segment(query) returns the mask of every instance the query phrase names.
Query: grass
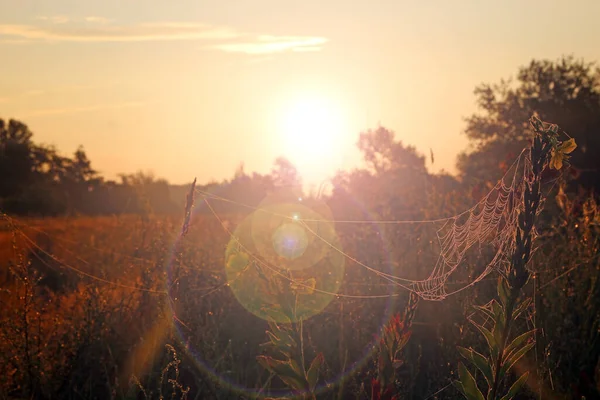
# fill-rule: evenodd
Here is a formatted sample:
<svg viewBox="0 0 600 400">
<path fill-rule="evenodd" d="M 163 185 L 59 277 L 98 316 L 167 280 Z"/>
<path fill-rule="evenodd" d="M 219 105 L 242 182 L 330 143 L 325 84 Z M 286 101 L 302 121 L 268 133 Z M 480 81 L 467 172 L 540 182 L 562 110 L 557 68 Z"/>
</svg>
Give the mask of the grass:
<svg viewBox="0 0 600 400">
<path fill-rule="evenodd" d="M 132 216 L 89 218 L 4 219 L 0 229 L 0 398 L 82 399 L 131 398 L 263 398 L 285 396 L 317 398 L 420 399 L 477 398 L 487 386 L 490 398 L 501 398 L 520 377 L 527 376 L 517 398 L 566 399 L 597 396 L 600 370 L 600 307 L 597 300 L 600 293 L 600 215 L 592 196 L 564 196 L 539 218 L 540 237 L 531 256 L 528 285 L 516 274 L 500 287 L 496 275 L 441 302 L 420 301 L 415 308 L 406 291 L 391 286 L 359 266 L 347 262 L 339 293 L 392 296 L 380 298 L 335 298 L 316 316 L 290 324 L 269 322 L 254 315 L 240 304 L 225 279 L 225 254 L 230 237 L 215 218 L 199 213 L 191 217 L 187 234 L 180 239 L 181 217 L 142 218 Z M 396 245 L 391 249 L 383 246 L 374 226 L 338 226 L 337 230 L 343 250 L 370 266 L 402 276 L 423 276 L 431 267 L 431 249 L 426 230 L 413 227 L 380 228 L 385 237 Z M 496 345 L 510 348 L 510 341 L 526 331 L 532 345 L 499 380 L 500 351 L 483 338 L 478 326 L 488 326 Z M 480 255 L 473 255 L 453 279 L 458 282 L 470 280 L 477 270 Z M 246 217 L 241 213 L 219 216 L 234 228 Z M 494 323 L 473 317 L 473 305 L 490 304 L 481 314 Z M 473 354 L 485 355 L 488 350 L 491 376 Z M 514 287 L 518 287 L 522 297 L 512 299 Z M 518 308 L 522 299 L 529 299 L 530 306 Z M 458 364 L 465 359 L 473 365 L 468 369 Z"/>
</svg>

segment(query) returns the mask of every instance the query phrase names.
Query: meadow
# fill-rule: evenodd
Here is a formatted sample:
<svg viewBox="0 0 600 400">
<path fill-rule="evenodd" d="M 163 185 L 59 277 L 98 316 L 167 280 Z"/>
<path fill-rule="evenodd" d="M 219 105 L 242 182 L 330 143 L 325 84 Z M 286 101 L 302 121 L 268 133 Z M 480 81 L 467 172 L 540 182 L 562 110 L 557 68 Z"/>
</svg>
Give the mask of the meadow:
<svg viewBox="0 0 600 400">
<path fill-rule="evenodd" d="M 271 399 L 275 398 L 395 400 L 464 398 L 473 400 L 548 399 L 567 400 L 600 399 L 600 211 L 598 207 L 598 137 L 600 97 L 600 70 L 568 57 L 559 62 L 535 61 L 519 70 L 518 85 L 483 85 L 475 90 L 481 113 L 468 117 L 465 133 L 474 147 L 457 158 L 458 175 L 429 172 L 427 158 L 383 126 L 360 133 L 357 144 L 364 164 L 350 171 L 339 171 L 330 181 L 330 190 L 303 191 L 301 177 L 289 159 L 277 158 L 270 174 L 247 173 L 241 165 L 230 180 L 177 187 L 147 174 L 122 175 L 119 182 L 104 179 L 93 167 L 82 147 L 66 158 L 53 147 L 34 143 L 29 127 L 18 120 L 0 121 L 0 398 L 10 399 Z"/>
<path fill-rule="evenodd" d="M 237 212 L 215 212 L 221 198 L 197 192 L 194 209 L 188 202 L 186 215 L 127 215 L 104 217 L 21 218 L 4 215 L 0 229 L 0 321 L 0 397 L 5 398 L 182 398 L 195 399 L 300 397 L 326 399 L 423 399 L 478 398 L 489 384 L 490 398 L 595 399 L 600 389 L 600 265 L 599 261 L 600 211 L 590 193 L 564 193 L 562 184 L 542 192 L 546 206 L 536 220 L 537 233 L 526 279 L 520 284 L 517 305 L 508 305 L 517 281 L 510 271 L 501 279 L 495 270 L 474 284 L 493 255 L 481 247 L 466 255 L 446 285 L 465 289 L 440 299 L 417 299 L 405 288 L 366 268 L 416 280 L 427 278 L 441 249 L 435 249 L 435 232 L 426 224 L 343 224 L 360 216 L 360 209 L 344 205 L 337 198 L 305 199 L 303 204 L 321 204 L 320 214 L 330 213 L 336 222 L 333 233 L 344 256 L 330 259 L 340 273 L 336 288 L 317 300 L 301 303 L 311 315 L 297 318 L 299 298 L 317 296 L 316 289 L 323 288 L 320 277 L 311 285 L 296 278 L 280 293 L 291 293 L 295 303 L 290 313 L 281 297 L 278 314 L 259 315 L 261 310 L 244 298 L 239 285 L 252 289 L 260 284 L 239 277 L 251 270 L 249 261 L 236 268 L 232 256 L 232 236 L 253 211 L 239 206 Z M 459 191 L 428 191 L 426 201 L 415 199 L 409 212 L 425 221 L 435 220 L 444 212 L 456 215 L 474 204 Z M 480 363 L 491 349 L 491 360 L 500 362 L 490 341 L 507 343 L 502 330 L 506 335 L 523 336 L 524 350 L 496 388 Z M 485 336 L 476 328 L 498 319 Z M 523 384 L 512 395 L 507 391 L 517 379 Z M 475 306 L 483 306 L 484 320 L 477 320 Z M 255 264 L 257 277 L 266 273 Z M 393 205 L 394 198 L 377 198 Z"/>
</svg>

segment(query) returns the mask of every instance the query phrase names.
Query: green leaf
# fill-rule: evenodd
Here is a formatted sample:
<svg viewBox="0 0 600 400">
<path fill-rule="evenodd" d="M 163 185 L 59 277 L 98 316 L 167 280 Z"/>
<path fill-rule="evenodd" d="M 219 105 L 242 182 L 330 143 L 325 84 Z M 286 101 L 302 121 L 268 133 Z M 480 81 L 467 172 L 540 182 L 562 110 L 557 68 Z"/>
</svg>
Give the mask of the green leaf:
<svg viewBox="0 0 600 400">
<path fill-rule="evenodd" d="M 510 400 L 519 392 L 526 382 L 529 375 L 529 371 L 527 371 L 513 384 L 506 395 L 501 398 L 501 400 Z"/>
<path fill-rule="evenodd" d="M 485 400 L 484 396 L 478 388 L 474 378 L 463 364 L 459 362 L 459 374 L 464 393 L 469 400 Z"/>
<path fill-rule="evenodd" d="M 294 359 L 290 359 L 289 362 L 289 363 L 291 367 L 294 372 L 294 374 L 300 377 L 304 377 L 305 374 L 304 373 L 303 367 L 300 366 Z"/>
<path fill-rule="evenodd" d="M 271 371 L 275 374 L 290 387 L 297 390 L 305 390 L 307 386 L 303 374 L 299 373 L 298 369 L 298 365 L 293 360 L 287 361 L 282 361 L 268 358 L 267 362 L 270 367 Z"/>
<path fill-rule="evenodd" d="M 261 366 L 262 366 L 270 372 L 276 375 L 287 385 L 292 389 L 300 391 L 305 390 L 306 384 L 304 377 L 298 375 L 290 362 L 286 361 L 277 360 L 267 356 L 258 356 L 257 360 Z"/>
<path fill-rule="evenodd" d="M 480 311 L 484 314 L 489 318 L 493 320 L 494 319 L 494 315 L 491 310 L 490 310 L 484 306 L 475 306 L 473 307 Z"/>
<path fill-rule="evenodd" d="M 297 378 L 292 376 L 278 375 L 281 380 L 287 385 L 291 388 L 296 390 L 299 391 L 303 391 L 305 390 L 305 386 L 303 381 Z"/>
<path fill-rule="evenodd" d="M 452 383 L 461 394 L 466 398 L 467 398 L 467 394 L 466 394 L 463 386 L 461 382 L 459 381 L 452 381 Z"/>
<path fill-rule="evenodd" d="M 269 323 L 276 321 L 278 321 L 285 324 L 291 324 L 291 321 L 289 317 L 282 311 L 273 307 L 263 307 L 262 306 L 261 311 L 266 314 L 269 319 Z"/>
<path fill-rule="evenodd" d="M 515 363 L 519 361 L 535 344 L 536 343 L 530 343 L 526 345 L 523 348 L 516 352 L 507 359 L 502 366 L 500 376 L 503 377 L 505 373 L 509 371 Z"/>
<path fill-rule="evenodd" d="M 272 345 L 276 347 L 279 346 L 280 341 L 278 337 L 272 332 L 270 331 L 268 331 L 266 332 Z"/>
<path fill-rule="evenodd" d="M 513 319 L 516 320 L 521 314 L 521 313 L 527 309 L 531 302 L 531 298 L 527 298 L 517 307 L 513 313 Z"/>
<path fill-rule="evenodd" d="M 491 386 L 493 381 L 493 377 L 492 368 L 488 362 L 488 361 L 483 355 L 479 353 L 474 350 L 472 350 L 473 363 L 482 373 L 488 384 Z"/>
<path fill-rule="evenodd" d="M 270 372 L 273 372 L 268 360 L 271 357 L 263 356 L 257 356 L 257 360 L 260 365 L 264 368 Z"/>
<path fill-rule="evenodd" d="M 462 384 L 459 380 L 455 380 L 457 381 L 452 381 L 453 386 L 466 398 L 468 398 L 466 393 Z"/>
<path fill-rule="evenodd" d="M 471 349 L 469 349 L 459 346 L 457 346 L 457 348 L 460 354 L 467 359 L 472 361 L 472 358 Z"/>
<path fill-rule="evenodd" d="M 484 336 L 490 349 L 490 351 L 493 360 L 496 360 L 499 352 L 496 340 L 495 339 L 493 334 L 487 329 L 481 325 L 478 324 L 473 321 L 470 322 L 484 335 Z"/>
<path fill-rule="evenodd" d="M 458 346 L 458 349 L 461 355 L 469 360 L 476 368 L 480 370 L 487 382 L 489 386 L 493 380 L 492 368 L 485 357 L 479 353 L 472 349 L 467 349 L 463 347 Z"/>
<path fill-rule="evenodd" d="M 491 302 L 494 318 L 496 321 L 500 318 L 503 318 L 504 314 L 504 309 L 502 305 L 495 300 L 491 300 L 493 301 Z"/>
<path fill-rule="evenodd" d="M 509 289 L 505 279 L 501 276 L 500 276 L 498 280 L 498 282 L 497 289 L 499 298 L 502 304 L 506 307 L 506 306 L 508 302 L 510 289 Z"/>
<path fill-rule="evenodd" d="M 322 353 L 319 353 L 313 360 L 307 372 L 307 379 L 310 391 L 313 392 L 316 386 L 318 379 L 319 375 L 319 371 L 324 361 L 324 357 Z"/>
<path fill-rule="evenodd" d="M 492 307 L 494 314 L 494 319 L 495 323 L 493 329 L 493 335 L 497 343 L 502 343 L 502 337 L 505 325 L 505 318 L 504 311 L 502 307 L 499 303 L 492 299 Z"/>
<path fill-rule="evenodd" d="M 524 333 L 515 338 L 506 348 L 504 352 L 504 353 L 507 357 L 508 358 L 519 346 L 525 342 L 531 337 L 532 337 L 535 332 L 535 330 L 531 330 L 529 331 Z"/>
</svg>

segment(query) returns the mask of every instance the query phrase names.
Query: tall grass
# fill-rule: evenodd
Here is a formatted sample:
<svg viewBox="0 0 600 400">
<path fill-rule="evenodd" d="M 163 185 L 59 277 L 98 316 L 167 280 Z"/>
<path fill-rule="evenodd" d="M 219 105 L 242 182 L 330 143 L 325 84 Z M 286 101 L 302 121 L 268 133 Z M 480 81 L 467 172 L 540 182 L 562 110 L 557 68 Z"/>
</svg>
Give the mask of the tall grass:
<svg viewBox="0 0 600 400">
<path fill-rule="evenodd" d="M 493 276 L 474 287 L 440 302 L 420 301 L 397 288 L 381 285 L 381 281 L 363 269 L 347 266 L 341 293 L 396 296 L 390 298 L 372 299 L 336 298 L 319 315 L 292 323 L 275 323 L 257 318 L 240 305 L 226 284 L 224 253 L 229 237 L 214 218 L 186 213 L 190 219 L 183 237 L 179 217 L 141 218 L 134 217 L 24 220 L 5 218 L 0 233 L 0 398 L 82 399 L 151 398 L 264 398 L 280 396 L 326 399 L 386 399 L 511 398 L 523 398 L 566 399 L 597 396 L 600 350 L 599 320 L 600 268 L 599 257 L 600 215 L 593 196 L 558 193 L 560 197 L 547 199 L 546 212 L 538 216 L 538 243 L 529 241 L 540 194 L 534 184 L 523 200 L 527 203 L 519 230 L 511 273 L 504 277 Z M 380 243 L 369 227 L 339 227 L 338 232 L 344 250 L 373 267 L 385 268 Z M 396 240 L 395 256 L 399 274 L 428 269 L 426 254 L 431 246 L 422 241 Z M 480 266 L 469 263 L 456 279 L 467 280 Z M 244 214 L 221 216 L 234 226 L 240 222 Z M 400 239 L 409 236 L 397 229 L 388 236 Z M 480 317 L 473 316 L 473 306 L 477 304 Z"/>
</svg>

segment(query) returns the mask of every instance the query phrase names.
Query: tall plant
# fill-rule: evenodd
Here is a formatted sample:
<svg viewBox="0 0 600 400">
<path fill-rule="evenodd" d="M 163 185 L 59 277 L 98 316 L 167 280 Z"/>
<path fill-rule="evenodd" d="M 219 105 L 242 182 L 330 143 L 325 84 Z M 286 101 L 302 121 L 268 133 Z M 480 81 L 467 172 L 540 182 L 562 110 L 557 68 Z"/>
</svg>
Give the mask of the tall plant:
<svg viewBox="0 0 600 400">
<path fill-rule="evenodd" d="M 534 345 L 534 328 L 519 335 L 511 335 L 511 330 L 517 319 L 529 306 L 531 299 L 521 296 L 523 288 L 528 281 L 530 274 L 526 267 L 531 257 L 534 228 L 541 200 L 541 190 L 542 174 L 546 168 L 560 170 L 572 151 L 577 147 L 573 138 L 562 143 L 559 139 L 559 133 L 563 133 L 557 125 L 544 123 L 534 116 L 529 120 L 535 132 L 531 149 L 531 176 L 524 186 L 522 197 L 523 206 L 518 215 L 518 224 L 514 238 L 515 244 L 510 267 L 507 274 L 499 277 L 497 291 L 499 301 L 494 299 L 486 305 L 475 308 L 485 318 L 492 321 L 491 327 L 471 320 L 472 324 L 478 329 L 485 338 L 490 353 L 485 356 L 471 348 L 458 347 L 461 355 L 482 374 L 487 386 L 487 396 L 478 385 L 474 377 L 463 363 L 459 363 L 459 379 L 455 385 L 468 400 L 510 400 L 520 391 L 527 381 L 529 372 L 523 373 L 510 387 L 507 392 L 503 393 L 504 383 L 515 365 Z"/>
</svg>

